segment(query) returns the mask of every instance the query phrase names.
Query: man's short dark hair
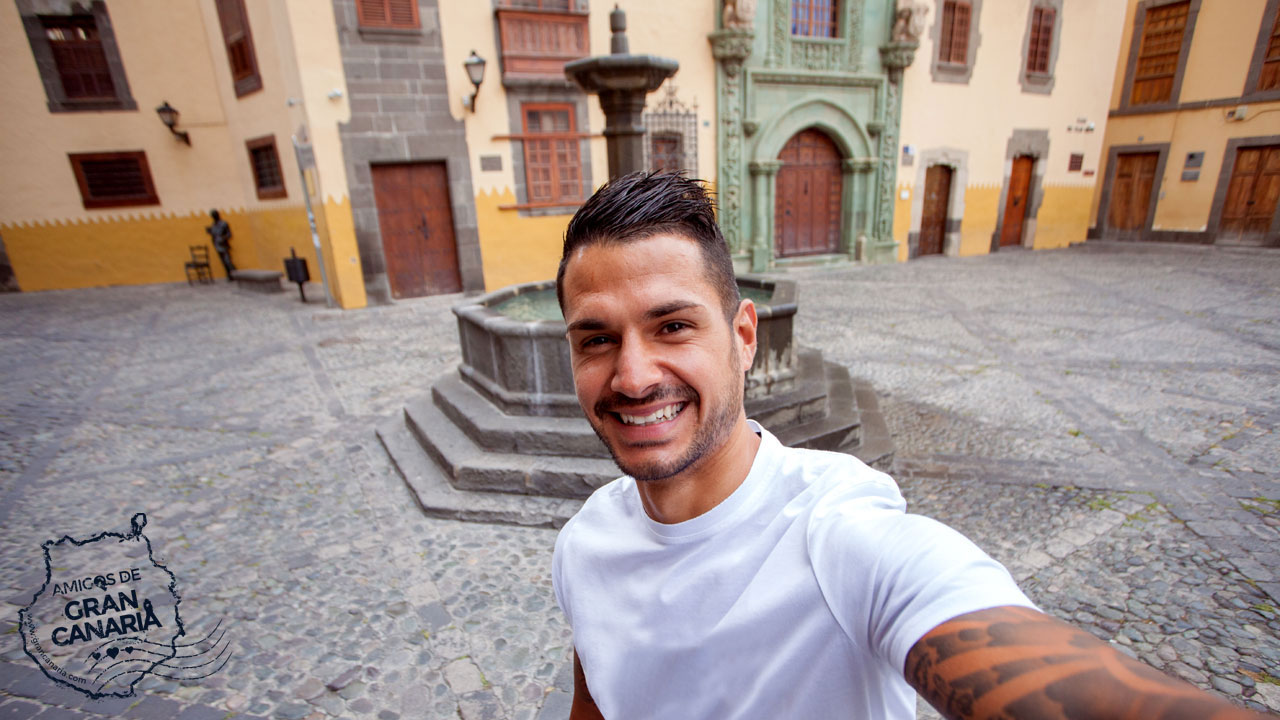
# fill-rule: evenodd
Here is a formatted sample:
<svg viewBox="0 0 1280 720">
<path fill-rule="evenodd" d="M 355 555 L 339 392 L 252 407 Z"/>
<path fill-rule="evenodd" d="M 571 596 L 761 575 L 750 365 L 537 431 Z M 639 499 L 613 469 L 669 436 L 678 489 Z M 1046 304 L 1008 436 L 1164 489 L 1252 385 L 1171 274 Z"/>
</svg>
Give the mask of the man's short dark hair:
<svg viewBox="0 0 1280 720">
<path fill-rule="evenodd" d="M 731 324 L 741 302 L 729 250 L 715 218 L 713 202 L 701 182 L 670 172 L 636 172 L 616 178 L 603 186 L 578 210 L 567 227 L 556 282 L 557 296 L 563 312 L 564 306 L 563 282 L 569 259 L 577 249 L 597 244 L 629 242 L 668 233 L 688 238 L 699 246 L 708 278 L 717 292 L 727 319 Z"/>
</svg>

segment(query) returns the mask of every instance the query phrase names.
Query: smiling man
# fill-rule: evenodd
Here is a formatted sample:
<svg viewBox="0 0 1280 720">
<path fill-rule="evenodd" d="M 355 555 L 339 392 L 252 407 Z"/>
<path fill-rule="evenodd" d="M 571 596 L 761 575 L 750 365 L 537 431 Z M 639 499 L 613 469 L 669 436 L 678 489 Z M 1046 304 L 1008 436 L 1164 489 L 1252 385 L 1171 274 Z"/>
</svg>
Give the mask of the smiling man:
<svg viewBox="0 0 1280 720">
<path fill-rule="evenodd" d="M 576 394 L 589 421 L 626 475 L 596 491 L 558 536 L 552 569 L 556 598 L 574 630 L 575 680 L 572 718 L 806 718 L 913 718 L 916 689 L 950 718 L 1230 718 L 1256 716 L 1140 664 L 1087 634 L 1037 611 L 1003 568 L 964 537 L 935 521 L 905 513 L 905 502 L 891 478 L 844 454 L 786 448 L 743 413 L 744 377 L 755 355 L 757 318 L 752 301 L 739 299 L 731 261 L 707 195 L 696 182 L 669 174 L 631 174 L 606 184 L 579 210 L 567 228 L 557 287 L 568 330 Z"/>
</svg>

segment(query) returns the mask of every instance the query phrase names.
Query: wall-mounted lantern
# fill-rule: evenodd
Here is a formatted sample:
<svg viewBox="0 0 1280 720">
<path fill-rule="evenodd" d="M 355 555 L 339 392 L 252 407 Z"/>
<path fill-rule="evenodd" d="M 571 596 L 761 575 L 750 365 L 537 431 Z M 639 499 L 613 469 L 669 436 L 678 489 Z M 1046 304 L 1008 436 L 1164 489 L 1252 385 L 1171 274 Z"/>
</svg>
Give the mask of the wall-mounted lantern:
<svg viewBox="0 0 1280 720">
<path fill-rule="evenodd" d="M 161 105 L 155 109 L 162 122 L 170 131 L 173 134 L 185 143 L 190 146 L 191 142 L 188 132 L 176 130 L 176 126 L 180 115 L 179 111 L 171 106 L 166 101 Z"/>
<path fill-rule="evenodd" d="M 483 81 L 486 63 L 485 59 L 481 57 L 473 50 L 470 55 L 464 62 L 464 67 L 468 77 L 474 88 L 473 93 L 468 97 L 464 97 L 463 102 L 464 107 L 474 113 L 476 100 L 480 86 Z"/>
</svg>

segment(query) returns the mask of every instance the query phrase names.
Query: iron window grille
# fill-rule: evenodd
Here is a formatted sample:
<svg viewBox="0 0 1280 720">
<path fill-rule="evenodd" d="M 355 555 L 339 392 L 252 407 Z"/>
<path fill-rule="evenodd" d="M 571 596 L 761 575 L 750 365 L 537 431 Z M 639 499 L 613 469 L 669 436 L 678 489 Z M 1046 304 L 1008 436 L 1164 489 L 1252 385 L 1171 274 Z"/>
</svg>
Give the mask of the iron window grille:
<svg viewBox="0 0 1280 720">
<path fill-rule="evenodd" d="M 646 129 L 644 165 L 651 170 L 682 170 L 690 177 L 697 177 L 697 103 L 689 107 L 677 99 L 677 87 L 667 82 L 664 95 L 657 105 L 643 114 L 643 121 Z"/>
</svg>

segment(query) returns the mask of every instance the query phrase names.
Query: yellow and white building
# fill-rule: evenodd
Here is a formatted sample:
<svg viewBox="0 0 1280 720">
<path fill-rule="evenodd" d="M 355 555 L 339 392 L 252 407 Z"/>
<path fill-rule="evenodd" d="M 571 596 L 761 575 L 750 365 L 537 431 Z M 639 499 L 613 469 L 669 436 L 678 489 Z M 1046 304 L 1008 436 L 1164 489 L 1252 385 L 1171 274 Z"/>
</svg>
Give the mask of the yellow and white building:
<svg viewBox="0 0 1280 720">
<path fill-rule="evenodd" d="M 1198 0 L 1130 0 L 1125 4 L 1124 31 L 1114 77 L 1099 188 L 1093 197 L 1091 238 L 1280 246 L 1280 0 L 1233 0 L 1227 3 Z"/>
<path fill-rule="evenodd" d="M 915 62 L 905 71 L 894 228 L 899 260 L 934 254 L 961 256 L 983 254 L 1010 247 L 1057 248 L 1085 240 L 1090 221 L 1089 206 L 1097 185 L 1107 114 L 1107 97 L 1124 27 L 1124 4 L 1108 0 L 924 0 L 925 19 Z"/>
<path fill-rule="evenodd" d="M 277 269 L 293 247 L 317 269 L 303 197 L 312 195 L 331 294 L 342 308 L 362 307 L 366 301 L 342 163 L 337 126 L 347 117 L 343 72 L 331 13 L 315 13 L 307 0 L 169 0 L 159 3 L 52 0 L 18 0 L 0 5 L 0 81 L 7 107 L 0 136 L 0 237 L 8 262 L 10 284 L 26 291 L 103 285 L 181 282 L 192 245 L 209 245 L 209 209 L 218 209 L 233 229 L 232 254 L 237 267 Z M 304 189 L 290 138 L 304 133 L 315 157 Z M 156 109 L 164 105 L 180 111 L 172 133 Z M 215 255 L 211 255 L 216 276 L 224 275 Z"/>
</svg>

